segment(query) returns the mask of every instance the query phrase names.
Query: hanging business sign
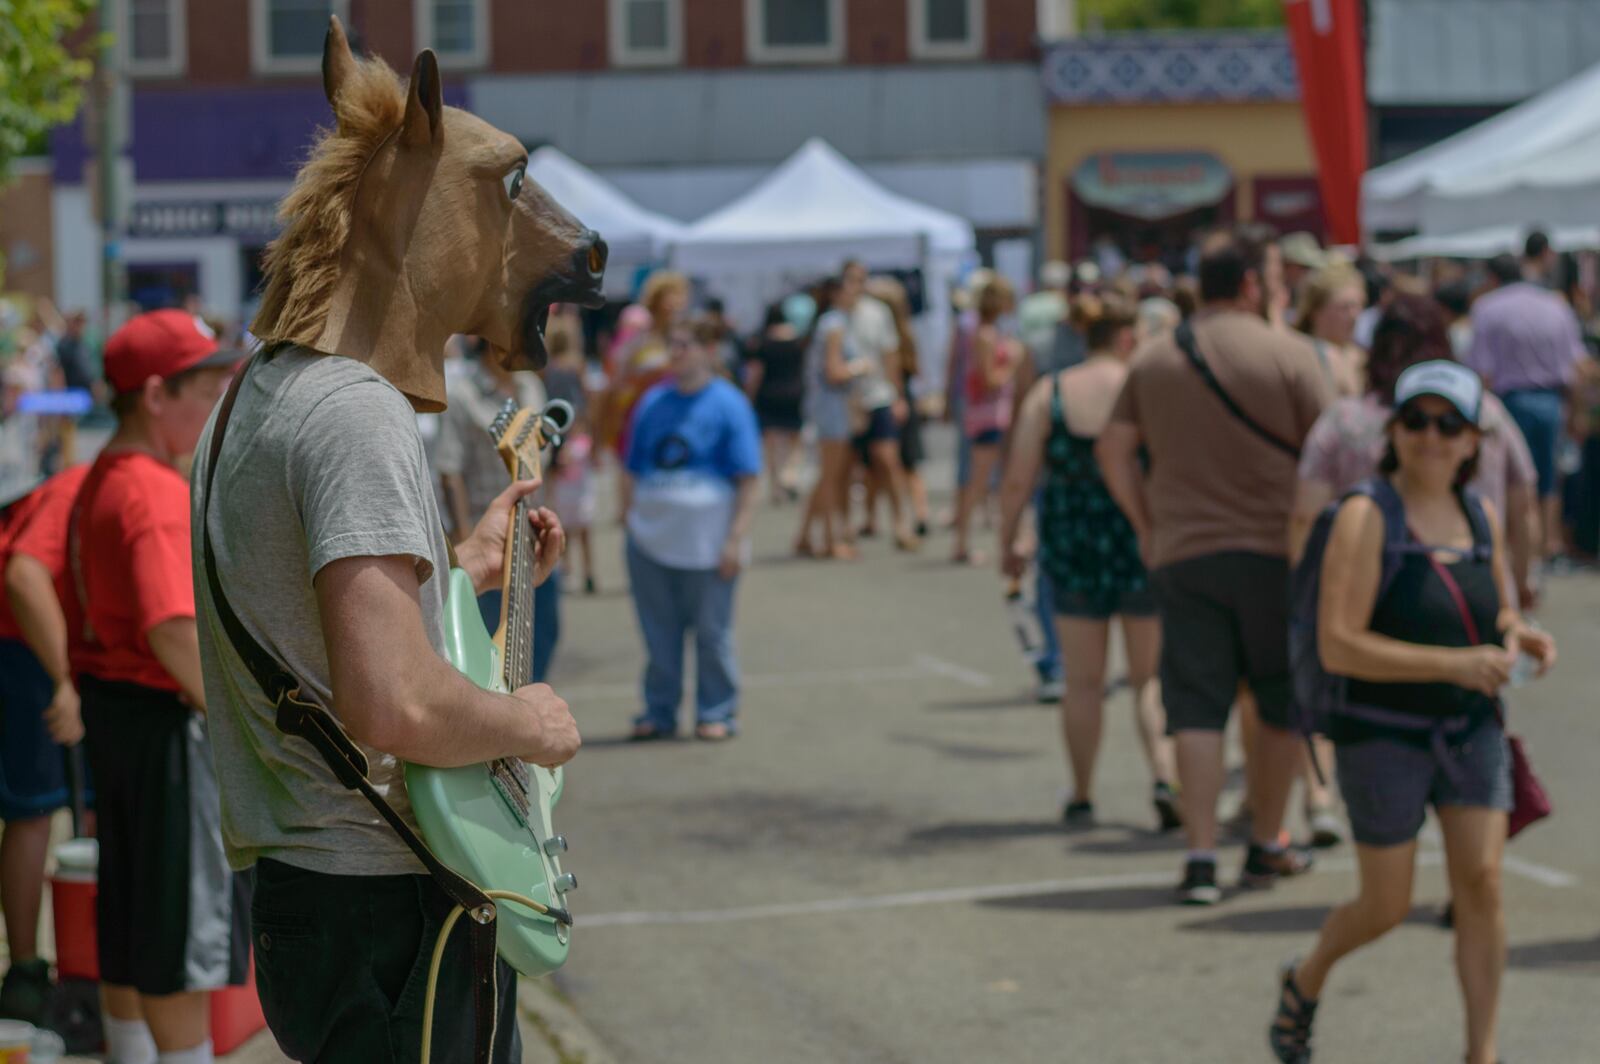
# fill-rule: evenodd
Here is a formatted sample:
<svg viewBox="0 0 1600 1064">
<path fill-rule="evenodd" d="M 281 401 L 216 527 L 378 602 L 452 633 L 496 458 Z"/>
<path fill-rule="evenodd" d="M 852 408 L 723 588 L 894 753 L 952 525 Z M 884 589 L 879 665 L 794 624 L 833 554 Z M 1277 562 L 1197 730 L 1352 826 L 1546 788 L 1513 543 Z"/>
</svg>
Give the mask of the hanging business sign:
<svg viewBox="0 0 1600 1064">
<path fill-rule="evenodd" d="M 277 199 L 253 199 L 226 201 L 176 201 L 160 200 L 135 202 L 128 213 L 127 235 L 131 237 L 150 238 L 202 237 L 213 236 L 260 237 L 273 235 L 277 229 Z"/>
<path fill-rule="evenodd" d="M 1206 152 L 1105 152 L 1087 156 L 1071 175 L 1071 186 L 1079 198 L 1089 206 L 1151 220 L 1160 219 L 1220 202 L 1233 185 L 1233 175 L 1219 159 Z"/>
</svg>

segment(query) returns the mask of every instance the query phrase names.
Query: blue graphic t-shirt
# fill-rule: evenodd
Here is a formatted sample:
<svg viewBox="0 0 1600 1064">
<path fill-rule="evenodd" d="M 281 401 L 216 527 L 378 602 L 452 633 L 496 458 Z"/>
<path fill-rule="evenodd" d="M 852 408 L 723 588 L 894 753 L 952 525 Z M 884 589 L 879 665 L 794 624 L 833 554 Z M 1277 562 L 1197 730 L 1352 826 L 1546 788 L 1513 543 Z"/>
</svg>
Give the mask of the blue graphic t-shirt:
<svg viewBox="0 0 1600 1064">
<path fill-rule="evenodd" d="M 715 378 L 705 388 L 690 394 L 681 393 L 671 381 L 655 386 L 639 401 L 630 438 L 626 466 L 635 479 L 632 505 L 627 516 L 628 533 L 638 548 L 657 563 L 674 568 L 700 570 L 716 568 L 734 514 L 737 478 L 761 474 L 761 441 L 755 415 L 746 396 L 727 380 Z"/>
</svg>

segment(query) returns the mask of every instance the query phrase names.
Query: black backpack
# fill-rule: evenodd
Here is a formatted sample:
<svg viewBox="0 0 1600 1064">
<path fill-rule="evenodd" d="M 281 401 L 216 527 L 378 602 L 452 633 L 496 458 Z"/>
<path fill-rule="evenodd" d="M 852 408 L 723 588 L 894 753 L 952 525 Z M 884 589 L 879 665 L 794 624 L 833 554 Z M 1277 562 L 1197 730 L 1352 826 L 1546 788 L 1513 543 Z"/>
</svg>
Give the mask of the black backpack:
<svg viewBox="0 0 1600 1064">
<path fill-rule="evenodd" d="M 1408 530 L 1402 498 L 1386 478 L 1373 476 L 1324 509 L 1315 522 L 1303 554 L 1291 577 L 1289 645 L 1293 698 L 1290 718 L 1292 729 L 1304 735 L 1327 734 L 1333 718 L 1340 715 L 1380 726 L 1421 733 L 1448 734 L 1468 726 L 1467 719 L 1424 717 L 1347 701 L 1348 678 L 1330 674 L 1323 666 L 1318 645 L 1318 612 L 1324 556 L 1335 518 L 1344 501 L 1357 496 L 1370 497 L 1383 513 L 1385 532 L 1381 573 L 1376 602 L 1382 600 L 1408 555 L 1426 555 L 1433 549 L 1416 541 Z M 1471 526 L 1473 538 L 1472 559 L 1486 562 L 1492 555 L 1492 535 L 1487 515 L 1476 492 L 1464 488 L 1458 496 Z"/>
</svg>

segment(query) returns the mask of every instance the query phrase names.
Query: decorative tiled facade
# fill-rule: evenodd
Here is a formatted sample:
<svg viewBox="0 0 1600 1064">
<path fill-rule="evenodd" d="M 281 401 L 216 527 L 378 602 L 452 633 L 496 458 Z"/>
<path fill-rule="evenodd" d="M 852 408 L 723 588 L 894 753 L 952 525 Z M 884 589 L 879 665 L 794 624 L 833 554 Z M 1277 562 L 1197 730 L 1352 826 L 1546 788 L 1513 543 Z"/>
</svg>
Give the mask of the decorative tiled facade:
<svg viewBox="0 0 1600 1064">
<path fill-rule="evenodd" d="M 1076 105 L 1200 102 L 1295 101 L 1299 96 L 1295 65 L 1286 35 L 1280 32 L 1235 32 L 1087 36 L 1046 45 L 1041 67 L 1045 94 L 1051 104 Z"/>
</svg>

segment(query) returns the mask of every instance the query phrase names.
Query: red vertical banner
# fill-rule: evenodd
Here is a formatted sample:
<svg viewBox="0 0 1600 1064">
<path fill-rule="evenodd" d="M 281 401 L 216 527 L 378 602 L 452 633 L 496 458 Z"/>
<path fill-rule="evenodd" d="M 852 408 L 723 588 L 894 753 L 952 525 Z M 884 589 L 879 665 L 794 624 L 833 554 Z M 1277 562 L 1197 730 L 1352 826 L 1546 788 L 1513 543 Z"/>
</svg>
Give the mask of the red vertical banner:
<svg viewBox="0 0 1600 1064">
<path fill-rule="evenodd" d="M 1354 244 L 1360 241 L 1360 183 L 1367 166 L 1366 108 L 1362 46 L 1362 7 L 1359 0 L 1284 0 L 1287 27 L 1297 66 L 1302 109 L 1318 168 L 1318 182 L 1331 237 L 1335 243 Z"/>
</svg>

